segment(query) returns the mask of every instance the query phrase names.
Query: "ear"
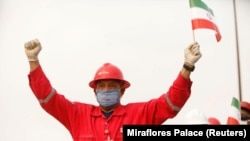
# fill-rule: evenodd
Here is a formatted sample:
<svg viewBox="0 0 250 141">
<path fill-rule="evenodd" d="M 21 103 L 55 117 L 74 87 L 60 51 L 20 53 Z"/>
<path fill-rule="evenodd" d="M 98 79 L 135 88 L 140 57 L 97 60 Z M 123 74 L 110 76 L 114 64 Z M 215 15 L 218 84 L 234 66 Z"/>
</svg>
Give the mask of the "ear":
<svg viewBox="0 0 250 141">
<path fill-rule="evenodd" d="M 125 92 L 125 89 L 123 87 L 120 92 L 121 92 L 121 95 L 122 97 Z"/>
<path fill-rule="evenodd" d="M 96 95 L 96 89 L 93 89 L 94 94 Z"/>
</svg>

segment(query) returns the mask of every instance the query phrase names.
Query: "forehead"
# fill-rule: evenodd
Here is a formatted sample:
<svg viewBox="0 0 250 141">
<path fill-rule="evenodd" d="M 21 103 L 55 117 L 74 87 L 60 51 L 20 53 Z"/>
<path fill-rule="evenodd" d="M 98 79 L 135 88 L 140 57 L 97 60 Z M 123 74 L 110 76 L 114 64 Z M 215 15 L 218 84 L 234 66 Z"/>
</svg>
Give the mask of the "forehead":
<svg viewBox="0 0 250 141">
<path fill-rule="evenodd" d="M 121 81 L 113 79 L 106 79 L 104 80 L 99 80 L 95 83 L 98 84 L 121 84 Z"/>
</svg>

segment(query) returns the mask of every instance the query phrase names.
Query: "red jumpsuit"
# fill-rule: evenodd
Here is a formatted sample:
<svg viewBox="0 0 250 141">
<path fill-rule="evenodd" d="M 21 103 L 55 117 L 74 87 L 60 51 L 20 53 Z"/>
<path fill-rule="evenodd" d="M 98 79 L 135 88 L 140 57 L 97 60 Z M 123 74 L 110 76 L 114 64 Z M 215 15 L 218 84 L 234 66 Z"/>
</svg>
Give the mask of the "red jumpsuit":
<svg viewBox="0 0 250 141">
<path fill-rule="evenodd" d="M 61 94 L 60 94 L 51 86 L 50 82 L 43 71 L 41 65 L 28 75 L 29 80 L 29 84 L 31 89 L 39 101 L 42 108 L 56 119 L 66 127 L 70 133 L 74 141 L 122 141 L 123 137 L 122 134 L 122 130 L 123 124 L 155 124 L 159 125 L 169 118 L 173 118 L 183 106 L 189 97 L 191 92 L 192 80 L 184 78 L 180 73 L 169 89 L 166 93 L 159 96 L 158 98 L 152 99 L 146 102 L 130 103 L 126 105 L 120 105 L 116 108 L 111 116 L 107 120 L 104 115 L 103 115 L 99 106 L 77 102 L 71 102 Z"/>
</svg>

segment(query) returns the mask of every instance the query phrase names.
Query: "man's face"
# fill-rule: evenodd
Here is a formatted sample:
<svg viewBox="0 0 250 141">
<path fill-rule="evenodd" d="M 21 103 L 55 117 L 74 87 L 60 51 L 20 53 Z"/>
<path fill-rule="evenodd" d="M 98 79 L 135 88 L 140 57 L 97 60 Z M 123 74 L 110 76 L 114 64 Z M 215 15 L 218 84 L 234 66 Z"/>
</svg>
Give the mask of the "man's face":
<svg viewBox="0 0 250 141">
<path fill-rule="evenodd" d="M 106 91 L 115 90 L 119 90 L 119 92 L 118 99 L 119 97 L 118 103 L 114 103 L 116 104 L 110 106 L 106 106 L 104 105 L 105 101 L 106 101 L 108 100 L 104 100 L 106 98 L 101 98 L 102 101 L 99 101 L 99 103 L 104 111 L 109 111 L 113 109 L 118 105 L 119 105 L 120 102 L 119 102 L 121 98 L 124 93 L 125 89 L 122 88 L 122 81 L 109 79 L 107 80 L 100 80 L 96 82 L 96 86 L 95 93 L 98 97 L 98 94 L 96 92 L 97 90 Z M 109 102 L 112 101 L 107 95 L 106 95 L 108 99 Z M 104 103 L 102 103 L 103 101 L 103 99 L 104 101 Z"/>
<path fill-rule="evenodd" d="M 108 80 L 100 80 L 96 82 L 96 89 L 94 90 L 115 90 L 120 89 L 120 97 L 124 94 L 125 90 L 125 89 L 122 88 L 123 83 L 122 82 L 122 81 L 110 79 L 106 79 Z"/>
</svg>

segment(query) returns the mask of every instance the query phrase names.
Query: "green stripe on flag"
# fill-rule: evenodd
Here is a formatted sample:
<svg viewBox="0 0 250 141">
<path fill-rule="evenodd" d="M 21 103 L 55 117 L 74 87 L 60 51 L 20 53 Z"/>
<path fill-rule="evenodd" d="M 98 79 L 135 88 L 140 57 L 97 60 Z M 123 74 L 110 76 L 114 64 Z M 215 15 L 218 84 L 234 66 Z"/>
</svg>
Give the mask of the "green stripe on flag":
<svg viewBox="0 0 250 141">
<path fill-rule="evenodd" d="M 196 7 L 201 8 L 207 11 L 212 15 L 214 16 L 214 14 L 212 10 L 212 9 L 209 8 L 203 1 L 199 0 L 189 0 L 190 2 L 189 1 L 190 5 L 191 9 L 192 8 Z"/>
<path fill-rule="evenodd" d="M 238 109 L 239 110 L 240 110 L 240 106 L 239 101 L 237 98 L 233 97 L 231 105 Z"/>
</svg>

